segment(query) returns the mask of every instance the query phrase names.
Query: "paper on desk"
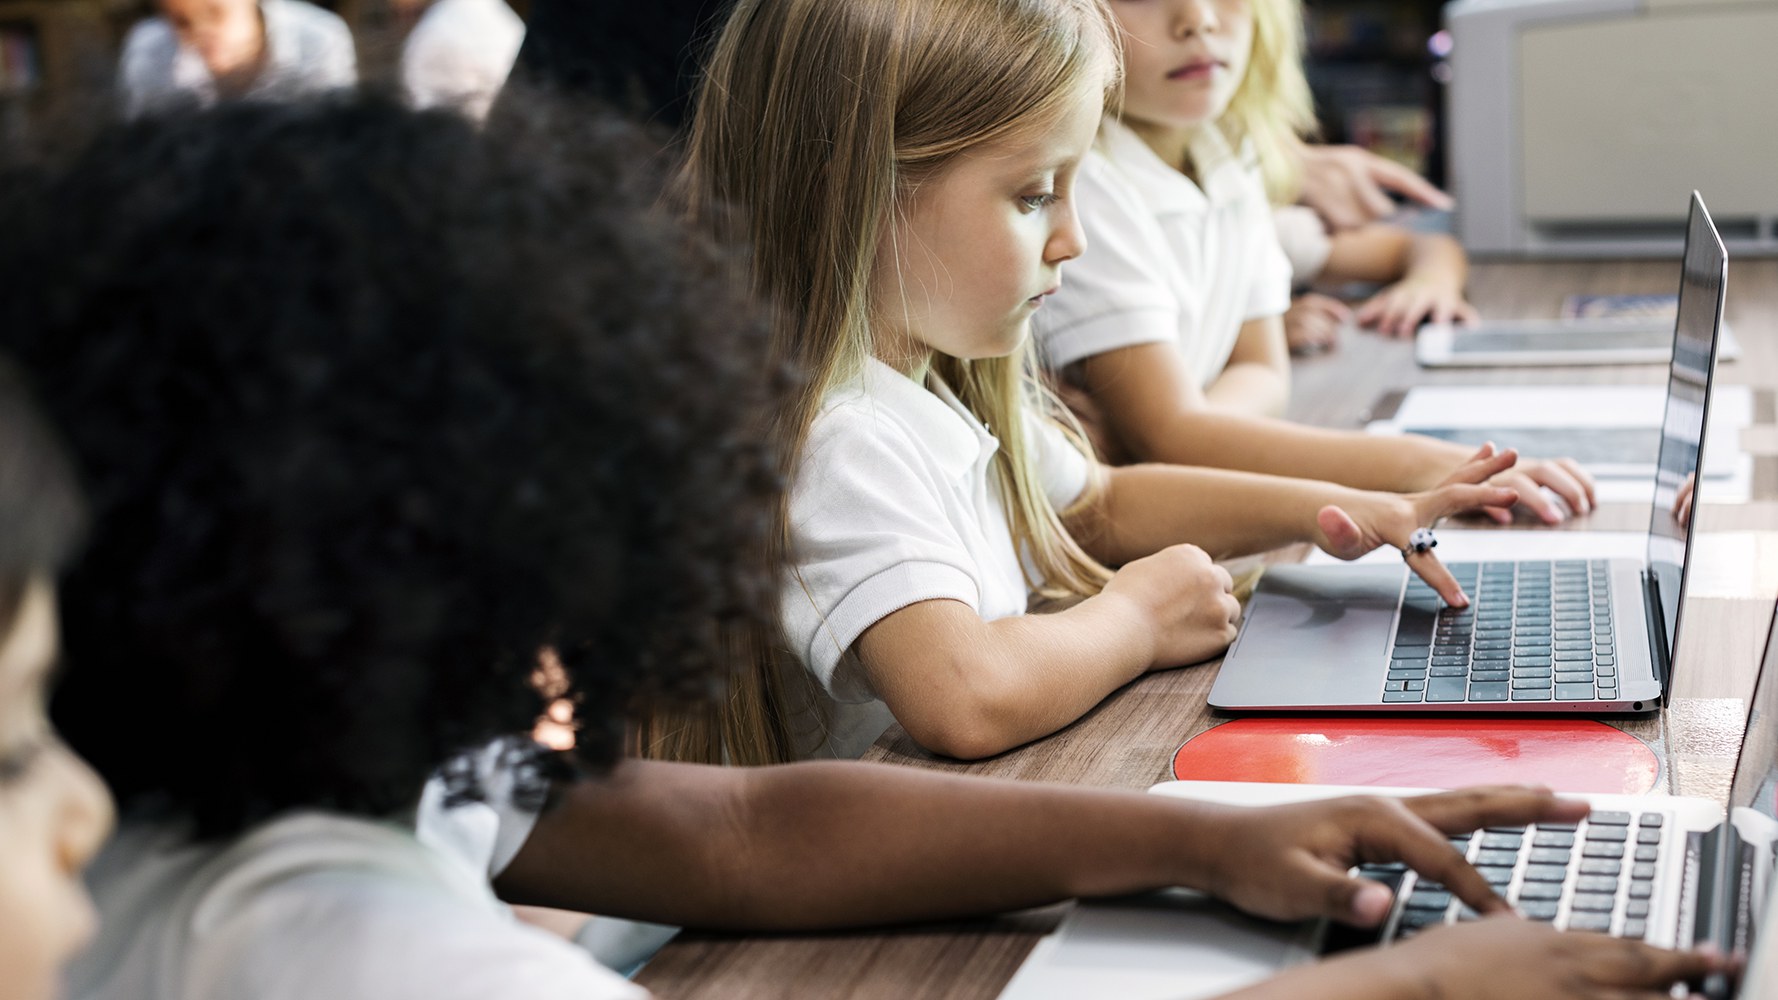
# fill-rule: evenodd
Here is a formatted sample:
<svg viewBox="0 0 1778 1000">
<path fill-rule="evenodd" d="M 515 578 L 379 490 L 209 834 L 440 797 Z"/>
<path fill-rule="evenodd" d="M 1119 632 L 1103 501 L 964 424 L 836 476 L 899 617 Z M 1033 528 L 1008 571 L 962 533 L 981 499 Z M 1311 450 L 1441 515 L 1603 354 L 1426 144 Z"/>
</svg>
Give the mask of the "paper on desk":
<svg viewBox="0 0 1778 1000">
<path fill-rule="evenodd" d="M 1371 422 L 1366 431 L 1379 434 L 1418 432 L 1462 440 L 1480 433 L 1504 446 L 1515 446 L 1515 437 L 1548 444 L 1558 453 L 1538 452 L 1537 457 L 1577 456 L 1598 481 L 1597 497 L 1601 502 L 1648 503 L 1653 495 L 1653 458 L 1611 462 L 1606 455 L 1587 455 L 1588 448 L 1598 451 L 1609 433 L 1645 450 L 1653 448 L 1665 410 L 1666 390 L 1661 386 L 1579 386 L 1423 386 L 1409 390 L 1393 418 Z M 1745 502 L 1751 494 L 1752 458 L 1740 449 L 1740 433 L 1753 423 L 1753 398 L 1750 386 L 1719 384 L 1713 387 L 1705 454 L 1705 476 L 1710 479 L 1707 503 Z"/>
<path fill-rule="evenodd" d="M 1646 558 L 1647 536 L 1644 532 L 1471 530 L 1440 528 L 1437 533 L 1437 555 L 1445 563 L 1489 560 Z M 1396 548 L 1384 546 L 1352 562 L 1399 562 L 1402 554 Z M 1304 561 L 1309 564 L 1333 564 L 1346 562 L 1317 549 Z"/>
</svg>

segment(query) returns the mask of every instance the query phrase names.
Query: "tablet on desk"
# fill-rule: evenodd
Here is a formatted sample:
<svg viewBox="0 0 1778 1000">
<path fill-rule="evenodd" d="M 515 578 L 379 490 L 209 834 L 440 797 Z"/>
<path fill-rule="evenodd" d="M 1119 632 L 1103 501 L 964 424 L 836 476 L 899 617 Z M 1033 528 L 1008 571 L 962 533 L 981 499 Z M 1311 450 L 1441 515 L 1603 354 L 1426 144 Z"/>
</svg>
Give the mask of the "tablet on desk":
<svg viewBox="0 0 1778 1000">
<path fill-rule="evenodd" d="M 1428 324 L 1420 328 L 1416 338 L 1416 360 L 1426 367 L 1533 366 L 1668 363 L 1673 349 L 1673 324 L 1670 318 L 1579 317 L 1567 319 L 1486 321 L 1476 325 Z M 1740 354 L 1738 345 L 1725 325 L 1718 360 L 1732 360 Z"/>
</svg>

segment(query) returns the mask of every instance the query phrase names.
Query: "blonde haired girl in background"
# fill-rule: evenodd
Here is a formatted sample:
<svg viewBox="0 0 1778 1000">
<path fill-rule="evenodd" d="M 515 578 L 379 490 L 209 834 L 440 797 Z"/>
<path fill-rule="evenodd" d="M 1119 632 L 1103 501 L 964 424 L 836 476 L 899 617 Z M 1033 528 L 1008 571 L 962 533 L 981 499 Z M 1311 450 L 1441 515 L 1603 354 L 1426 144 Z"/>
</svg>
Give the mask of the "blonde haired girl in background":
<svg viewBox="0 0 1778 1000">
<path fill-rule="evenodd" d="M 1074 180 L 1119 75 L 1113 22 L 1092 0 L 746 0 L 716 42 L 690 135 L 685 186 L 692 213 L 750 245 L 754 286 L 774 311 L 777 352 L 807 379 L 773 429 L 792 485 L 774 554 L 794 567 L 781 610 L 782 635 L 757 635 L 752 654 L 760 672 L 732 696 L 721 752 L 685 745 L 699 727 L 665 725 L 644 740 L 656 752 L 753 763 L 809 755 L 857 756 L 895 718 L 926 748 L 963 759 L 988 756 L 1058 730 L 1143 672 L 1197 662 L 1220 653 L 1233 638 L 1239 611 L 1227 573 L 1211 561 L 1307 539 L 1344 558 L 1407 539 L 1414 529 L 1456 509 L 1513 503 L 1513 491 L 1474 485 L 1510 465 L 1514 456 L 1483 451 L 1447 484 L 1413 496 L 1367 493 L 1322 483 L 1173 467 L 1102 468 L 1087 455 L 1066 416 L 1030 374 L 1027 328 L 1085 247 L 1072 202 Z M 1421 553 L 1412 565 L 1454 603 L 1466 600 L 1437 560 Z M 1032 593 L 1072 604 L 1053 614 L 1027 614 Z M 809 710 L 800 710 L 806 684 L 798 663 L 821 685 Z"/>
<path fill-rule="evenodd" d="M 1301 134 L 1314 123 L 1300 60 L 1301 10 L 1297 0 L 1111 0 L 1126 68 L 1122 105 L 1105 121 L 1095 150 L 1082 167 L 1077 202 L 1092 251 L 1071 270 L 1070 280 L 1033 324 L 1045 362 L 1109 461 L 1162 461 L 1327 480 L 1360 489 L 1414 491 L 1438 485 L 1470 459 L 1466 449 L 1423 437 L 1387 438 L 1298 426 L 1280 420 L 1289 394 L 1289 359 L 1281 317 L 1288 307 L 1291 272 L 1273 229 L 1271 203 L 1295 198 Z M 1520 462 L 1494 479 L 1546 523 L 1590 510 L 1594 500 L 1591 478 L 1569 459 Z M 1495 519 L 1510 520 L 1510 510 L 1493 509 Z"/>
</svg>

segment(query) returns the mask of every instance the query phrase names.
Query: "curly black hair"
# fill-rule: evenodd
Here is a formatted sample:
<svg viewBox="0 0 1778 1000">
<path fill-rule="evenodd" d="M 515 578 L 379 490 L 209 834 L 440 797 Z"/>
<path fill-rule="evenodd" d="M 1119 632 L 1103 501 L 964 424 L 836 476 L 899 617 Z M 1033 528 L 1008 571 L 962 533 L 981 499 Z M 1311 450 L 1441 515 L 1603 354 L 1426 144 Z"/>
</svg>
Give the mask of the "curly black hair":
<svg viewBox="0 0 1778 1000">
<path fill-rule="evenodd" d="M 544 780 L 606 768 L 621 751 L 627 717 L 658 705 L 702 704 L 724 684 L 723 629 L 771 621 L 778 580 L 759 559 L 783 485 L 759 426 L 786 382 L 769 367 L 765 324 L 735 282 L 727 255 L 655 210 L 658 142 L 611 115 L 574 107 L 507 116 L 486 134 L 447 112 L 415 114 L 373 96 L 284 105 L 247 104 L 110 126 L 70 155 L 0 169 L 0 346 L 18 356 L 73 451 L 92 505 L 93 538 L 62 590 L 69 670 L 54 711 L 69 740 L 107 777 L 123 806 L 191 820 L 201 836 L 225 835 L 290 807 L 390 816 L 412 805 L 425 778 L 461 750 L 532 728 L 543 700 L 531 679 L 541 648 L 555 648 L 568 671 L 581 729 L 572 753 L 535 752 Z"/>
<path fill-rule="evenodd" d="M 40 414 L 22 377 L 13 365 L 0 360 L 0 644 L 8 636 L 29 585 L 34 579 L 52 577 L 62 570 L 80 540 L 84 523 L 84 507 L 67 453 Z"/>
</svg>

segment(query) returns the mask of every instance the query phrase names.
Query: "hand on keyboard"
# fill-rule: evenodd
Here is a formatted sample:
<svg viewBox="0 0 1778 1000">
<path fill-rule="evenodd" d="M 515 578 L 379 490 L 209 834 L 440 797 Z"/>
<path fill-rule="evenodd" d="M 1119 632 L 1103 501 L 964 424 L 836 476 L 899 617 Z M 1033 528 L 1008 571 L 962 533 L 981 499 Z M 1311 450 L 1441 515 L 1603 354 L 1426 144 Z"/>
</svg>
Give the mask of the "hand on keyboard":
<svg viewBox="0 0 1778 1000">
<path fill-rule="evenodd" d="M 1574 821 L 1587 815 L 1586 803 L 1558 798 L 1544 788 L 1488 787 L 1402 799 L 1359 796 L 1256 809 L 1229 808 L 1214 815 L 1209 824 L 1216 839 L 1203 854 L 1218 862 L 1195 886 L 1213 893 L 1250 912 L 1275 919 L 1290 920 L 1324 916 L 1360 926 L 1375 926 L 1389 914 L 1394 895 L 1385 885 L 1349 874 L 1360 863 L 1401 861 L 1449 890 L 1454 897 L 1482 914 L 1511 910 L 1508 904 L 1450 843 L 1449 835 L 1492 825 Z"/>
<path fill-rule="evenodd" d="M 1395 981 L 1407 979 L 1428 987 L 1422 993 L 1446 1000 L 1544 1000 L 1596 998 L 1665 997 L 1674 984 L 1693 982 L 1724 969 L 1722 958 L 1707 953 L 1674 951 L 1599 934 L 1559 931 L 1542 922 L 1507 919 L 1488 919 L 1431 930 L 1404 943 L 1342 961 L 1381 961 L 1391 968 L 1382 974 Z M 1394 995 L 1382 990 L 1372 996 Z"/>
</svg>

